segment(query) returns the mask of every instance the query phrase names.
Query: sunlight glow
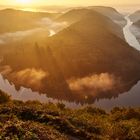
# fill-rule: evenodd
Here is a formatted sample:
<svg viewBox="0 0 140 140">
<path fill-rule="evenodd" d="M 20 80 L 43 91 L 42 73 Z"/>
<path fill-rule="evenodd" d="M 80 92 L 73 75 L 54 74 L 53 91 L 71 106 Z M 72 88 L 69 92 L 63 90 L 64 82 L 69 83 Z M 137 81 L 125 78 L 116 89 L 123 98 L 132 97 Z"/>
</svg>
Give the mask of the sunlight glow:
<svg viewBox="0 0 140 140">
<path fill-rule="evenodd" d="M 56 6 L 77 6 L 81 5 L 79 6 L 95 5 L 102 5 L 106 6 L 119 5 L 117 6 L 124 5 L 128 5 L 132 4 L 135 5 L 140 4 L 140 0 L 132 0 L 134 1 L 126 0 L 121 0 L 123 1 L 115 0 L 85 0 L 87 1 L 83 0 L 0 0 L 0 5 L 7 5 L 11 6 L 9 5 L 16 6 L 21 6 L 25 8 L 28 7 L 32 7 L 45 6 L 55 5 Z"/>
<path fill-rule="evenodd" d="M 17 0 L 17 3 L 22 4 L 31 4 L 31 0 Z"/>
</svg>

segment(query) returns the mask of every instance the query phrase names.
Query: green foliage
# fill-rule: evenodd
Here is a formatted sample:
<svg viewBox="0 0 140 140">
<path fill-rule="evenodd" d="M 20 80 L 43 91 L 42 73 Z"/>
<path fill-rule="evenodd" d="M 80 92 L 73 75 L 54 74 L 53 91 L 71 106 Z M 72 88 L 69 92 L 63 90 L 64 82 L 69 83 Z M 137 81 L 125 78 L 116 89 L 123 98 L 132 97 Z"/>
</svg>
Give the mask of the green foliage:
<svg viewBox="0 0 140 140">
<path fill-rule="evenodd" d="M 92 107 L 89 106 L 81 109 L 71 109 L 65 108 L 65 105 L 61 104 L 56 104 L 56 105 L 52 103 L 44 104 L 34 101 L 25 102 L 19 101 L 12 101 L 5 104 L 0 104 L 0 139 L 5 140 L 68 140 L 72 139 L 85 140 L 116 140 L 114 139 L 121 140 L 140 140 L 140 108 L 121 108 L 115 107 L 110 113 L 106 113 L 104 110 Z"/>
<path fill-rule="evenodd" d="M 65 109 L 65 104 L 61 103 L 58 103 L 57 106 L 59 108 L 62 110 Z"/>
<path fill-rule="evenodd" d="M 0 90 L 0 104 L 6 103 L 10 101 L 10 96 L 9 96 L 5 93 Z"/>
<path fill-rule="evenodd" d="M 140 110 L 139 109 L 127 108 L 128 109 L 124 108 L 114 108 L 111 112 L 113 117 L 111 117 L 117 121 L 122 120 L 128 120 L 135 119 L 140 120 Z"/>
<path fill-rule="evenodd" d="M 93 114 L 92 115 L 96 114 L 101 115 L 105 115 L 107 113 L 103 110 L 98 108 L 94 108 L 89 106 L 84 109 L 88 112 L 87 113 Z"/>
</svg>

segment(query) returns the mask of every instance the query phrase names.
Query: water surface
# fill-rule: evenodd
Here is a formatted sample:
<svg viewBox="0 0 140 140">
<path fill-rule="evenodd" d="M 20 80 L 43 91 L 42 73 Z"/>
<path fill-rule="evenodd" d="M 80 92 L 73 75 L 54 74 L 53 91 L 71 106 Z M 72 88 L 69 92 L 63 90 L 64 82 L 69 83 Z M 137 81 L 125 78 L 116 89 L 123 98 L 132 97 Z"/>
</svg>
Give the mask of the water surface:
<svg viewBox="0 0 140 140">
<path fill-rule="evenodd" d="M 134 34 L 132 33 L 130 29 L 133 24 L 133 23 L 130 19 L 128 14 L 125 18 L 127 22 L 127 24 L 123 29 L 124 35 L 127 43 L 131 46 L 140 51 L 140 45 Z"/>
</svg>

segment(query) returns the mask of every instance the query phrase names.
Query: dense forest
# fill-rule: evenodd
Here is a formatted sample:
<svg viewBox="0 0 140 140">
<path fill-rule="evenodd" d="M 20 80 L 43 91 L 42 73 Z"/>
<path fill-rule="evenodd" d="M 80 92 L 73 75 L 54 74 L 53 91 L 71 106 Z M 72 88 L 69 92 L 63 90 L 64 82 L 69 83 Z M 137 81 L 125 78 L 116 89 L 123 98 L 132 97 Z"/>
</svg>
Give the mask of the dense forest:
<svg viewBox="0 0 140 140">
<path fill-rule="evenodd" d="M 3 140 L 140 140 L 140 108 L 120 108 L 116 107 L 109 112 L 107 112 L 101 109 L 88 106 L 83 108 L 75 109 L 66 108 L 64 104 L 60 103 L 54 104 L 50 103 L 42 104 L 36 101 L 32 101 L 25 102 L 13 100 L 4 92 L 0 91 L 0 139 Z"/>
<path fill-rule="evenodd" d="M 127 44 L 124 38 L 122 27 L 119 23 L 125 21 L 122 15 L 114 9 L 107 7 L 89 7 L 91 8 L 73 9 L 59 15 L 53 15 L 46 13 L 36 13 L 13 10 L 1 10 L 0 19 L 2 19 L 1 15 L 5 15 L 5 19 L 0 27 L 6 29 L 4 22 L 8 27 L 12 27 L 7 23 L 7 19 L 15 18 L 15 13 L 20 18 L 21 23 L 25 18 L 31 20 L 29 23 L 43 22 L 43 27 L 39 24 L 37 28 L 42 28 L 46 32 L 50 26 L 60 25 L 64 22 L 66 22 L 68 26 L 64 26 L 62 30 L 58 32 L 55 30 L 56 34 L 52 36 L 44 36 L 44 32 L 34 33 L 14 42 L 9 42 L 2 39 L 5 43 L 0 45 L 0 53 L 1 59 L 0 68 L 0 72 L 4 78 L 15 85 L 18 90 L 22 86 L 26 88 L 30 88 L 34 91 L 46 94 L 49 97 L 56 99 L 69 101 L 73 102 L 74 101 L 82 103 L 92 103 L 97 99 L 117 97 L 120 94 L 128 91 L 140 80 L 140 56 L 139 52 Z M 14 29 L 18 31 L 17 27 L 12 20 L 11 22 L 15 25 Z M 44 21 L 47 28 L 44 29 Z M 32 25 L 25 25 L 27 26 L 35 27 Z M 45 23 L 49 21 L 49 25 Z M 47 18 L 43 19 L 45 15 Z M 10 28 L 9 30 L 14 30 Z M 15 37 L 19 36 L 19 34 Z"/>
</svg>

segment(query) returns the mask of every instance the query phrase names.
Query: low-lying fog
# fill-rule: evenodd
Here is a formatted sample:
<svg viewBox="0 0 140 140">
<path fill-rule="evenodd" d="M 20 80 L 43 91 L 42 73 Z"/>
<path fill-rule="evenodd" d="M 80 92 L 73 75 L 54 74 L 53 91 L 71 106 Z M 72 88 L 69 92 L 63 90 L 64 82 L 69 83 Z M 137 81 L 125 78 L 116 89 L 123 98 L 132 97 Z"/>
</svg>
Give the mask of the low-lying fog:
<svg viewBox="0 0 140 140">
<path fill-rule="evenodd" d="M 42 18 L 41 20 L 36 23 L 37 24 L 37 28 L 32 29 L 23 31 L 9 32 L 2 34 L 0 34 L 0 44 L 5 44 L 11 42 L 16 42 L 16 41 L 24 39 L 26 37 L 28 37 L 35 34 L 42 34 L 46 36 L 47 37 L 55 35 L 55 34 L 68 26 L 67 22 L 58 22 L 54 21 L 49 18 Z"/>
</svg>

